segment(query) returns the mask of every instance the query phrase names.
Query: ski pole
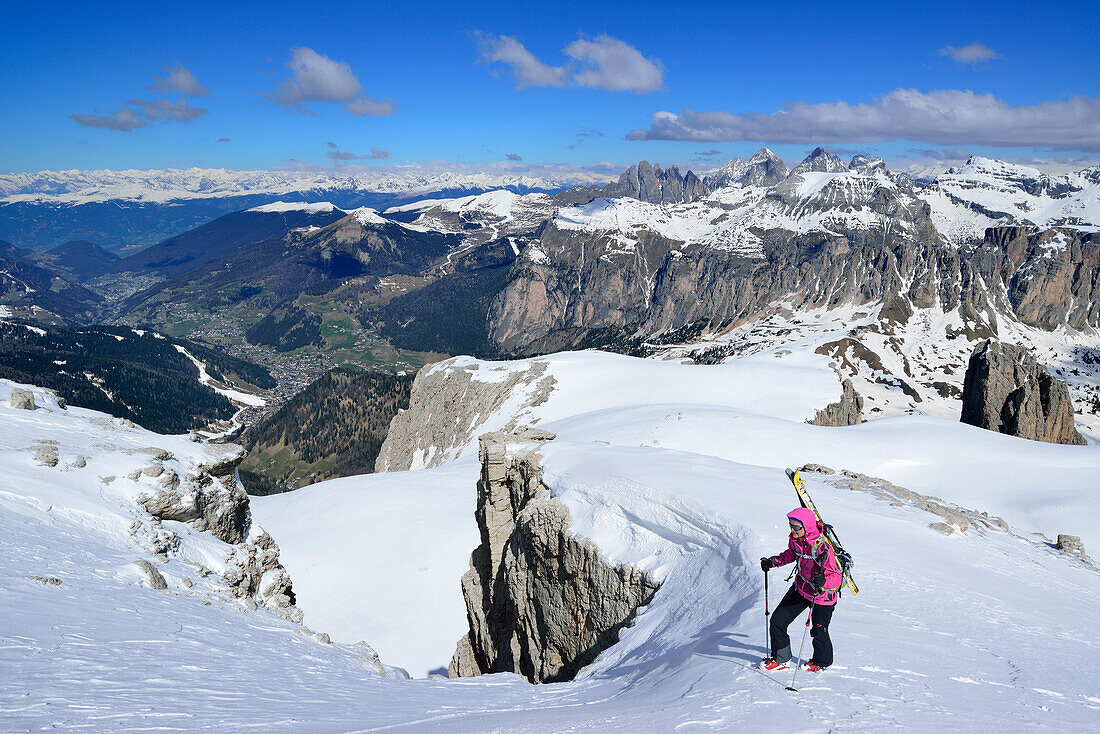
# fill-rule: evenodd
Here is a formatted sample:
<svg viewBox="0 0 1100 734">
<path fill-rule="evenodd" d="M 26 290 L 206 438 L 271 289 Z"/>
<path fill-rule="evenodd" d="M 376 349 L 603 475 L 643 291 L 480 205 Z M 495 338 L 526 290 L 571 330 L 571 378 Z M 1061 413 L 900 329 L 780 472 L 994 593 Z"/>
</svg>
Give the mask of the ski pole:
<svg viewBox="0 0 1100 734">
<path fill-rule="evenodd" d="M 770 632 L 770 622 L 769 618 L 770 614 L 768 596 L 768 572 L 766 569 L 765 574 L 765 633 L 765 650 L 769 657 L 771 655 Z"/>
<path fill-rule="evenodd" d="M 811 605 L 804 632 L 800 646 L 798 658 L 801 664 L 806 635 L 811 625 L 813 612 L 816 602 L 816 595 L 811 602 Z M 796 666 L 793 673 L 791 685 L 785 690 L 798 692 L 794 685 L 799 666 Z"/>
</svg>

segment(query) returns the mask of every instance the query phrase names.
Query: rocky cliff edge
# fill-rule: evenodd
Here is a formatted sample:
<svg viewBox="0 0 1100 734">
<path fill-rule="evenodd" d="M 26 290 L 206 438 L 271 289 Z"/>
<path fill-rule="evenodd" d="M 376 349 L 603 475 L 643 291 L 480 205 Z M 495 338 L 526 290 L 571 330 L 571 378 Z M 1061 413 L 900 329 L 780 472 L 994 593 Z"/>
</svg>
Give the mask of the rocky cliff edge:
<svg viewBox="0 0 1100 734">
<path fill-rule="evenodd" d="M 596 544 L 570 533 L 568 509 L 543 484 L 538 448 L 555 434 L 530 428 L 518 436 L 507 433 L 488 433 L 479 438 L 481 466 L 476 514 L 482 542 L 471 556 L 471 567 L 462 580 L 470 629 L 460 640 L 448 671 L 451 677 L 475 676 L 495 672 L 517 672 L 533 683 L 569 680 L 617 641 L 621 630 L 631 624 L 639 609 L 650 602 L 660 585 L 648 575 L 628 565 L 613 566 L 602 559 Z"/>
</svg>

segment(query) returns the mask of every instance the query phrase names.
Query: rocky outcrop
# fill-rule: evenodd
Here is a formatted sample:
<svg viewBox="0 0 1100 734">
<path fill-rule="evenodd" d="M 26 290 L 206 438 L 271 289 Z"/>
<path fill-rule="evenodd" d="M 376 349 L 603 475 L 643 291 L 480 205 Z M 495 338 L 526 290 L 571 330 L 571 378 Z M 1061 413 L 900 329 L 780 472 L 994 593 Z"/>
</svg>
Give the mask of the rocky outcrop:
<svg viewBox="0 0 1100 734">
<path fill-rule="evenodd" d="M 303 613 L 295 607 L 296 599 L 289 574 L 281 564 L 279 558 L 279 548 L 267 532 L 262 532 L 253 542 L 238 544 L 229 554 L 223 579 L 237 597 L 260 605 L 291 621 L 302 622 Z"/>
<path fill-rule="evenodd" d="M 150 587 L 156 590 L 163 590 L 167 589 L 167 583 L 162 574 L 148 560 L 140 559 L 132 563 L 143 572 Z"/>
<path fill-rule="evenodd" d="M 10 392 L 10 400 L 9 398 L 10 407 L 14 409 L 31 410 L 35 410 L 36 406 L 33 393 L 28 390 L 17 388 L 12 388 Z"/>
<path fill-rule="evenodd" d="M 1088 557 L 1085 550 L 1084 545 L 1080 537 L 1060 533 L 1057 537 L 1056 548 L 1062 552 L 1083 559 L 1087 559 Z"/>
<path fill-rule="evenodd" d="M 568 509 L 552 497 L 542 481 L 538 445 L 515 445 L 516 435 L 492 432 L 480 438 L 481 477 L 479 481 L 476 517 L 483 541 L 471 556 L 471 567 L 462 580 L 470 630 L 459 642 L 448 672 L 453 677 L 510 671 L 521 674 L 533 683 L 569 680 L 617 640 L 621 630 L 632 622 L 639 608 L 649 604 L 659 585 L 643 573 L 629 566 L 613 566 L 602 559 L 595 544 L 570 533 Z M 554 434 L 526 434 L 523 440 L 550 440 Z"/>
<path fill-rule="evenodd" d="M 189 523 L 199 531 L 209 530 L 218 539 L 231 544 L 241 543 L 246 537 L 251 518 L 247 494 L 237 481 L 235 470 L 246 454 L 241 447 L 229 444 L 208 447 L 208 452 L 216 452 L 182 480 L 175 471 L 163 469 L 161 465 L 155 463 L 138 474 L 159 478 L 162 489 L 139 497 L 138 503 L 155 518 Z"/>
<path fill-rule="evenodd" d="M 401 411 L 394 417 L 375 463 L 375 472 L 394 471 L 434 467 L 456 457 L 461 450 L 472 442 L 476 434 L 487 430 L 483 423 L 510 399 L 522 393 L 520 406 L 506 425 L 492 427 L 511 432 L 525 417 L 525 411 L 546 402 L 557 380 L 546 372 L 550 363 L 535 359 L 527 363 L 494 364 L 476 363 L 460 356 L 420 370 L 411 387 L 409 408 Z"/>
<path fill-rule="evenodd" d="M 884 159 L 880 157 L 870 157 L 858 154 L 851 159 L 848 165 L 849 170 L 866 175 L 871 175 L 881 173 L 886 175 L 887 171 Z"/>
<path fill-rule="evenodd" d="M 842 395 L 839 401 L 829 404 L 823 409 L 817 410 L 815 417 L 808 422 L 815 425 L 836 427 L 856 425 L 862 422 L 863 398 L 855 390 L 850 379 L 844 379 L 842 385 Z"/>
<path fill-rule="evenodd" d="M 835 471 L 816 464 L 807 464 L 800 468 L 801 472 L 813 472 L 832 476 L 826 477 L 827 482 L 838 488 L 869 493 L 887 502 L 892 506 L 910 506 L 940 518 L 929 524 L 929 528 L 949 536 L 956 531 L 965 533 L 974 528 L 989 530 L 1009 531 L 1010 527 L 1002 518 L 950 504 L 937 497 L 922 495 L 894 484 L 884 479 L 848 470 Z"/>
<path fill-rule="evenodd" d="M 979 345 L 972 354 L 966 373 L 963 392 L 962 422 L 1014 436 L 1045 442 L 1078 445 L 1085 445 L 1085 440 L 1074 427 L 1074 411 L 1065 382 L 1053 376 L 1024 347 L 998 342 L 990 339 Z"/>
<path fill-rule="evenodd" d="M 152 447 L 140 452 L 149 454 L 157 462 L 136 473 L 135 482 L 144 478 L 157 479 L 162 489 L 139 496 L 138 502 L 153 518 L 151 524 L 136 521 L 131 529 L 136 541 L 165 557 L 178 547 L 178 536 L 160 523 L 165 520 L 186 522 L 199 531 L 206 531 L 230 545 L 222 578 L 229 590 L 249 609 L 264 607 L 293 622 L 302 622 L 302 612 L 298 610 L 290 576 L 279 560 L 279 549 L 269 534 L 252 526 L 248 497 L 237 480 L 235 471 L 244 454 L 238 445 L 207 445 L 206 454 L 182 480 L 174 469 L 166 469 L 160 462 L 174 458 L 169 452 Z"/>
<path fill-rule="evenodd" d="M 39 439 L 29 450 L 33 452 L 36 463 L 43 466 L 52 467 L 56 467 L 59 462 L 59 449 L 56 441 L 45 439 Z"/>
</svg>

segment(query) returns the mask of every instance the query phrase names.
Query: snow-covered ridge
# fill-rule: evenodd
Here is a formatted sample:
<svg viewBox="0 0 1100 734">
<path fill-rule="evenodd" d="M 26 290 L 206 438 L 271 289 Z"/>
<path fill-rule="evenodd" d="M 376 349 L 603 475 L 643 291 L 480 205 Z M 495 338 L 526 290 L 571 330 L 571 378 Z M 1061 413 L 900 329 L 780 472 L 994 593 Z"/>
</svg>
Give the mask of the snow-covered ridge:
<svg viewBox="0 0 1100 734">
<path fill-rule="evenodd" d="M 748 163 L 731 160 L 710 179 L 721 185 L 705 198 L 687 204 L 653 204 L 629 198 L 601 198 L 582 205 L 559 209 L 553 219 L 558 228 L 613 235 L 608 245 L 612 251 L 631 252 L 641 232 L 651 232 L 687 244 L 700 244 L 749 256 L 761 256 L 760 233 L 777 230 L 800 234 L 818 232 L 856 237 L 858 242 L 884 242 L 887 238 L 918 242 L 934 236 L 933 227 L 951 244 L 981 239 L 987 226 L 1024 225 L 1046 228 L 1059 226 L 1100 232 L 1100 177 L 1093 168 L 1055 178 L 1035 169 L 974 156 L 960 169 L 952 169 L 924 188 L 916 188 L 908 175 L 888 172 L 882 159 L 856 156 L 849 167 L 824 151 L 817 151 L 775 185 L 763 186 L 737 182 Z"/>
<path fill-rule="evenodd" d="M 285 202 L 279 201 L 251 208 L 245 211 L 263 213 L 279 213 L 293 211 L 303 211 L 309 213 L 326 213 L 331 212 L 338 208 L 329 202 L 318 202 L 314 203 L 298 202 Z"/>
<path fill-rule="evenodd" d="M 919 196 L 930 205 L 935 227 L 951 241 L 979 238 L 987 227 L 1023 224 L 1044 228 L 1063 226 L 1092 231 L 1100 231 L 1100 176 L 1094 168 L 1060 176 L 1049 176 L 1034 168 L 1012 164 L 973 155 L 964 166 L 948 170 L 920 192 Z"/>
<path fill-rule="evenodd" d="M 856 156 L 848 166 L 824 151 L 816 151 L 792 171 L 764 149 L 748 161 L 731 161 L 707 177 L 712 187 L 705 206 L 663 212 L 633 209 L 615 212 L 616 223 L 594 211 L 565 213 L 561 221 L 578 227 L 619 232 L 625 248 L 640 220 L 652 217 L 652 226 L 663 235 L 746 252 L 756 248 L 758 230 L 776 228 L 794 232 L 864 230 L 880 227 L 882 218 L 873 208 L 874 195 L 883 193 L 921 205 L 928 203 L 935 228 L 951 242 L 980 238 L 986 227 L 1013 224 L 1043 227 L 1066 226 L 1100 232 L 1100 171 L 1094 168 L 1060 176 L 1049 176 L 1033 168 L 975 156 L 963 166 L 938 175 L 930 184 L 914 190 L 906 174 L 890 174 L 882 160 Z M 515 191 L 554 190 L 573 184 L 601 182 L 601 177 L 586 174 L 540 177 L 481 173 L 427 172 L 392 169 L 357 173 L 242 171 L 194 168 L 185 170 L 139 171 L 52 171 L 0 175 L 0 201 L 78 204 L 113 200 L 155 202 L 252 194 L 273 196 L 348 191 L 417 196 L 444 190 L 489 190 L 483 194 L 440 200 L 425 200 L 387 210 L 394 214 L 421 213 L 416 225 L 459 234 L 467 224 L 481 224 L 481 231 L 466 234 L 479 241 L 531 229 L 554 214 L 553 200 L 543 194 L 521 195 Z M 257 207 L 256 211 L 282 211 L 302 206 L 284 202 Z M 727 207 L 731 191 L 748 206 Z"/>
<path fill-rule="evenodd" d="M 401 215 L 418 214 L 413 226 L 445 233 L 460 234 L 469 244 L 481 244 L 504 236 L 518 234 L 534 230 L 553 213 L 555 206 L 551 197 L 541 193 L 517 194 L 508 190 L 495 190 L 476 195 L 446 199 L 430 199 L 390 208 L 384 212 L 388 215 Z"/>
<path fill-rule="evenodd" d="M 705 218 L 690 215 L 683 205 L 668 205 L 654 204 L 626 198 L 616 199 L 600 197 L 586 204 L 560 210 L 554 218 L 555 225 L 562 229 L 595 232 L 616 232 L 625 235 L 624 244 L 638 231 L 649 231 L 677 241 L 687 242 L 699 239 L 711 231 L 710 222 Z"/>
<path fill-rule="evenodd" d="M 412 212 L 422 212 L 429 209 L 451 212 L 478 211 L 504 218 L 510 215 L 518 200 L 526 197 L 507 190 L 498 190 L 470 196 L 445 199 L 431 199 L 389 208 L 385 213 Z M 545 195 L 539 194 L 525 195 L 532 198 L 547 199 Z"/>
<path fill-rule="evenodd" d="M 389 224 L 391 222 L 378 214 L 377 210 L 367 207 L 360 207 L 348 213 L 353 217 L 362 225 L 370 225 Z"/>
<path fill-rule="evenodd" d="M 393 221 L 380 215 L 377 210 L 366 206 L 350 210 L 343 210 L 328 202 L 280 202 L 282 201 L 250 208 L 246 212 L 265 213 L 283 213 L 293 211 L 301 211 L 309 213 L 322 213 L 339 212 L 353 219 L 361 225 L 366 226 L 371 226 L 393 224 L 424 232 L 423 227 L 417 227 Z M 312 226 L 308 228 L 301 228 L 309 231 L 316 231 L 320 227 Z"/>
<path fill-rule="evenodd" d="M 715 249 L 732 251 L 749 256 L 759 255 L 760 240 L 749 228 L 755 224 L 752 218 L 753 209 L 765 192 L 758 187 L 721 189 L 706 200 L 680 204 L 654 204 L 627 198 L 598 198 L 586 204 L 558 210 L 553 222 L 560 229 L 611 235 L 608 245 L 610 252 L 632 252 L 643 232 L 651 232 L 685 245 L 699 244 Z"/>
</svg>

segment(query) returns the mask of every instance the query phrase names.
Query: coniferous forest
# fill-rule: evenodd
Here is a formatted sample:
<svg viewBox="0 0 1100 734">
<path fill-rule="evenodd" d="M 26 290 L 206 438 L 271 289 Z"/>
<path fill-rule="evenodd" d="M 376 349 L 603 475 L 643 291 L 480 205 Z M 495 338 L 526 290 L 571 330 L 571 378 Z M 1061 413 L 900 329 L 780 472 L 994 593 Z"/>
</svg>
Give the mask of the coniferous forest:
<svg viewBox="0 0 1100 734">
<path fill-rule="evenodd" d="M 241 477 L 251 494 L 273 494 L 329 478 L 371 472 L 392 418 L 399 409 L 407 408 L 413 376 L 342 368 L 334 368 L 312 383 L 271 416 L 247 431 L 241 439 L 250 452 L 241 467 Z"/>
</svg>

